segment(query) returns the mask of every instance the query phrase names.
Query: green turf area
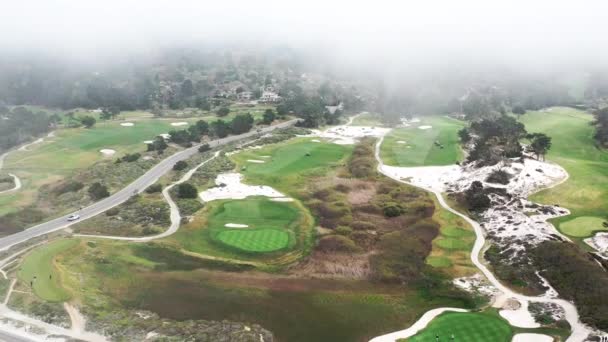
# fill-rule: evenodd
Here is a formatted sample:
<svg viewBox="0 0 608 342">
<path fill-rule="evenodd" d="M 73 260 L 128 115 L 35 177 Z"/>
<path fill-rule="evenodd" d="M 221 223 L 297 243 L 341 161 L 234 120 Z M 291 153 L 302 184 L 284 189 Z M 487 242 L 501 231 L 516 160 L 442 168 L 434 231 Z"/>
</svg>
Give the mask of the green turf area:
<svg viewBox="0 0 608 342">
<path fill-rule="evenodd" d="M 386 165 L 399 166 L 419 166 L 450 165 L 462 159 L 462 152 L 459 142 L 457 132 L 465 126 L 464 122 L 452 118 L 436 116 L 429 117 L 423 117 L 419 123 L 414 123 L 409 127 L 398 128 L 391 131 L 385 138 L 381 147 L 381 157 Z M 433 126 L 429 129 L 420 129 L 419 126 Z M 435 145 L 436 141 L 442 144 L 443 148 Z"/>
<path fill-rule="evenodd" d="M 575 109 L 558 107 L 543 111 L 529 112 L 523 115 L 521 119 L 529 132 L 543 132 L 552 137 L 552 147 L 546 158 L 564 167 L 571 177 L 566 182 L 553 188 L 542 191 L 532 196 L 531 200 L 542 203 L 559 205 L 567 208 L 571 211 L 571 215 L 553 220 L 557 227 L 566 234 L 572 233 L 581 234 L 586 228 L 576 228 L 570 227 L 567 233 L 562 226 L 566 222 L 580 217 L 593 218 L 597 221 L 605 218 L 608 205 L 608 151 L 599 149 L 595 145 L 593 137 L 594 130 L 591 124 L 592 118 L 590 114 Z M 586 235 L 574 235 L 581 238 Z M 588 236 L 592 232 L 587 230 Z"/>
<path fill-rule="evenodd" d="M 28 254 L 22 264 L 18 273 L 19 278 L 29 286 L 33 281 L 33 290 L 36 295 L 45 300 L 55 302 L 65 301 L 70 298 L 70 294 L 61 286 L 61 272 L 56 265 L 54 260 L 57 255 L 77 245 L 78 241 L 74 239 L 65 239 L 52 242 L 36 249 L 32 252 Z"/>
<path fill-rule="evenodd" d="M 352 147 L 328 143 L 311 142 L 312 138 L 298 138 L 283 143 L 270 145 L 261 149 L 247 150 L 230 157 L 237 163 L 245 176 L 246 180 L 255 184 L 263 184 L 272 186 L 288 193 L 292 193 L 298 190 L 297 184 L 307 181 L 305 176 L 316 172 L 323 176 L 329 168 L 336 165 L 345 158 Z M 246 160 L 264 160 L 266 163 L 251 163 Z"/>
<path fill-rule="evenodd" d="M 433 267 L 439 268 L 443 271 L 454 277 L 460 277 L 474 274 L 477 270 L 470 260 L 470 252 L 474 243 L 476 236 L 472 228 L 468 223 L 458 216 L 442 208 L 434 197 L 435 209 L 433 220 L 440 224 L 440 229 L 439 234 L 433 241 L 433 247 L 431 253 L 427 258 L 426 262 Z"/>
<path fill-rule="evenodd" d="M 607 220 L 596 217 L 590 217 L 582 216 L 574 219 L 562 222 L 560 226 L 562 231 L 563 232 L 569 235 L 577 237 L 584 237 L 589 236 L 593 234 L 593 232 L 604 230 L 606 229 L 603 225 Z"/>
<path fill-rule="evenodd" d="M 211 254 L 223 257 L 240 259 L 250 257 L 240 253 L 264 253 L 290 249 L 296 246 L 299 238 L 298 232 L 308 230 L 304 227 L 308 224 L 304 213 L 297 203 L 277 202 L 264 197 L 252 197 L 242 200 L 213 201 L 209 203 L 207 209 L 197 215 L 197 219 L 176 233 L 172 239 L 177 241 L 185 250 L 203 254 Z M 235 228 L 225 227 L 227 223 L 249 225 L 245 228 Z"/>
<path fill-rule="evenodd" d="M 289 240 L 289 235 L 284 231 L 273 229 L 259 229 L 251 231 L 240 229 L 242 230 L 224 230 L 217 234 L 217 239 L 230 246 L 249 252 L 270 252 L 282 249 L 288 246 Z"/>
<path fill-rule="evenodd" d="M 353 120 L 352 125 L 355 126 L 383 126 L 383 125 L 378 114 L 374 113 L 370 113 L 368 112 L 366 113 L 362 113 L 356 116 Z"/>
<path fill-rule="evenodd" d="M 506 342 L 511 341 L 513 333 L 508 323 L 504 320 L 497 316 L 484 313 L 461 313 L 447 312 L 437 317 L 423 330 L 417 334 L 407 339 L 408 342 L 432 342 L 436 341 L 436 336 L 440 336 L 438 341 L 444 342 L 453 341 L 480 342 L 486 342 L 490 341 L 495 342 Z M 452 341 L 452 334 L 454 338 Z"/>
<path fill-rule="evenodd" d="M 69 175 L 76 170 L 86 168 L 105 158 L 98 150 L 105 149 L 112 149 L 117 151 L 113 158 L 118 157 L 126 153 L 142 152 L 146 150 L 145 140 L 153 140 L 158 134 L 169 132 L 177 127 L 171 126 L 172 120 L 158 120 L 152 119 L 133 121 L 135 125 L 131 127 L 123 127 L 118 121 L 99 122 L 91 129 L 78 128 L 74 129 L 60 129 L 55 132 L 55 137 L 45 137 L 44 142 L 30 146 L 27 151 L 17 151 L 12 153 L 5 159 L 4 171 L 14 173 L 21 178 L 23 185 L 22 191 L 0 196 L 0 215 L 13 211 L 34 201 L 38 191 L 41 186 L 58 180 Z"/>
</svg>

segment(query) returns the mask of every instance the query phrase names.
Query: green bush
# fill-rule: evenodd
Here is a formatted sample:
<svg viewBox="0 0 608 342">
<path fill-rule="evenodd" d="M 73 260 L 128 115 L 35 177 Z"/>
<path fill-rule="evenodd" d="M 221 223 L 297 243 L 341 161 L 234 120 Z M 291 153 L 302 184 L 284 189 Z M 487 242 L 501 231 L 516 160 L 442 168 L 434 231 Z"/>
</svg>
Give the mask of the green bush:
<svg viewBox="0 0 608 342">
<path fill-rule="evenodd" d="M 106 186 L 98 182 L 95 182 L 89 187 L 88 192 L 91 198 L 95 200 L 98 200 L 109 196 L 110 195 L 108 190 Z"/>
<path fill-rule="evenodd" d="M 212 149 L 211 148 L 209 144 L 202 144 L 198 149 L 199 152 L 203 153 L 208 151 Z"/>
<path fill-rule="evenodd" d="M 84 184 L 80 182 L 76 181 L 67 181 L 61 183 L 53 189 L 53 192 L 58 195 L 59 195 L 70 192 L 76 192 L 84 188 Z"/>
<path fill-rule="evenodd" d="M 172 170 L 179 171 L 186 169 L 188 167 L 188 163 L 185 161 L 179 161 L 175 163 Z"/>
<path fill-rule="evenodd" d="M 337 234 L 341 235 L 348 236 L 352 233 L 352 228 L 351 228 L 347 226 L 339 226 L 334 230 Z"/>
<path fill-rule="evenodd" d="M 145 191 L 145 192 L 150 194 L 154 193 L 158 193 L 162 191 L 162 184 L 158 183 L 156 183 L 148 187 Z"/>
<path fill-rule="evenodd" d="M 329 235 L 331 236 L 326 236 L 320 239 L 317 246 L 317 250 L 324 252 L 344 252 L 349 253 L 362 252 L 361 248 L 356 245 L 353 240 L 345 236 L 339 235 Z"/>
<path fill-rule="evenodd" d="M 181 198 L 185 199 L 190 198 L 188 199 L 193 199 L 198 197 L 198 192 L 195 186 L 189 183 L 183 183 L 178 185 L 177 189 L 178 197 Z"/>
</svg>

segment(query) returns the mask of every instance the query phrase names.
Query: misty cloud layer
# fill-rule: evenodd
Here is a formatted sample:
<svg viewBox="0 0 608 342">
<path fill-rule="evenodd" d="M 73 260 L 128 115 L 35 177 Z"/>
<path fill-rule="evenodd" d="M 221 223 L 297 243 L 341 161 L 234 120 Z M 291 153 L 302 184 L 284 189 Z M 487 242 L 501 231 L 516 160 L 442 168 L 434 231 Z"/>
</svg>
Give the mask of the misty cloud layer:
<svg viewBox="0 0 608 342">
<path fill-rule="evenodd" d="M 4 53 L 24 51 L 42 51 L 58 56 L 95 58 L 115 57 L 129 51 L 140 52 L 161 46 L 232 43 L 258 45 L 278 43 L 318 51 L 344 63 L 366 63 L 388 65 L 421 65 L 448 60 L 463 60 L 472 63 L 499 62 L 541 65 L 547 64 L 600 62 L 606 58 L 605 37 L 608 32 L 608 21 L 604 20 L 608 9 L 607 1 L 557 1 L 553 0 L 525 1 L 490 1 L 476 0 L 454 1 L 319 1 L 286 1 L 272 0 L 250 1 L 202 1 L 192 0 L 170 1 L 155 0 L 141 1 L 109 0 L 99 1 L 57 0 L 5 1 L 0 18 L 0 42 Z"/>
</svg>

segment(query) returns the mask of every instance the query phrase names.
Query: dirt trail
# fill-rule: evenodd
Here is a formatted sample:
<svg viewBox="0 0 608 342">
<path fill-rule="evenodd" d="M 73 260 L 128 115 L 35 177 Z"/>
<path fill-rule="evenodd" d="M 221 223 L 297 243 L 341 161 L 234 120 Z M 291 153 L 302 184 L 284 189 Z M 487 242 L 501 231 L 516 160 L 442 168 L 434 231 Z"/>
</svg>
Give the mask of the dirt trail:
<svg viewBox="0 0 608 342">
<path fill-rule="evenodd" d="M 71 330 L 77 333 L 81 333 L 85 331 L 86 323 L 86 318 L 79 312 L 78 308 L 74 306 L 67 302 L 64 303 L 64 308 L 70 317 L 71 323 Z"/>
<path fill-rule="evenodd" d="M 484 246 L 485 242 L 484 232 L 479 223 L 452 208 L 448 205 L 440 192 L 433 189 L 422 187 L 424 189 L 434 194 L 442 207 L 447 210 L 463 219 L 473 227 L 476 234 L 476 240 L 471 253 L 471 259 L 475 266 L 479 269 L 492 285 L 502 292 L 502 299 L 507 298 L 513 298 L 521 302 L 528 302 L 553 303 L 561 306 L 564 310 L 566 319 L 571 327 L 571 334 L 566 341 L 569 342 L 580 342 L 584 341 L 591 331 L 588 327 L 581 323 L 576 307 L 571 303 L 565 300 L 556 298 L 552 298 L 547 294 L 535 297 L 518 294 L 502 284 L 480 259 L 480 254 Z M 418 322 L 411 327 L 404 330 L 374 338 L 370 341 L 376 342 L 395 341 L 396 338 L 405 338 L 413 335 L 420 329 Z M 397 181 L 419 187 L 417 184 L 411 184 L 401 179 L 383 171 L 383 162 L 380 156 L 380 147 L 385 137 L 381 137 L 378 141 L 375 148 L 375 156 L 378 163 L 378 171 L 384 175 Z M 440 308 L 429 311 L 430 315 L 423 315 L 425 326 L 435 317 L 441 313 L 440 309 L 453 311 L 463 309 L 449 308 Z M 566 180 L 563 180 L 551 186 L 555 186 Z"/>
<path fill-rule="evenodd" d="M 5 158 L 11 153 L 15 151 L 28 151 L 28 147 L 37 144 L 44 142 L 44 138 L 40 138 L 32 142 L 25 144 L 21 146 L 16 149 L 10 150 L 1 155 L 0 156 L 0 171 L 3 167 Z M 7 193 L 18 191 L 22 187 L 22 183 L 19 177 L 14 174 L 10 173 L 9 172 L 9 176 L 13 177 L 14 182 L 15 186 L 11 189 L 0 191 L 0 195 Z M 46 137 L 54 137 L 54 132 L 50 132 Z"/>
</svg>

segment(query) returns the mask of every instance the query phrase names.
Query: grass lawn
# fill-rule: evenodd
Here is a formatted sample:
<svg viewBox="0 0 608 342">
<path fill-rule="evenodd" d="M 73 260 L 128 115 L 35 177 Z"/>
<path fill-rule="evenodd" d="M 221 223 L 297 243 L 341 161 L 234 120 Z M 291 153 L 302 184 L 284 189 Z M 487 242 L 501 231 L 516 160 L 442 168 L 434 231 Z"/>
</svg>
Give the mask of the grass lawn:
<svg viewBox="0 0 608 342">
<path fill-rule="evenodd" d="M 379 115 L 375 113 L 371 113 L 367 112 L 368 113 L 364 113 L 360 114 L 353 120 L 352 125 L 355 126 L 383 126 L 382 122 L 380 119 Z"/>
<path fill-rule="evenodd" d="M 589 114 L 575 109 L 557 107 L 547 111 L 527 112 L 521 119 L 529 132 L 543 132 L 552 137 L 552 147 L 546 158 L 560 165 L 566 169 L 570 176 L 566 182 L 556 187 L 542 191 L 532 196 L 531 200 L 548 204 L 558 204 L 569 209 L 573 214 L 553 220 L 558 229 L 566 234 L 577 237 L 590 236 L 595 229 L 605 230 L 599 222 L 606 219 L 606 209 L 608 205 L 608 151 L 598 149 L 594 144 L 593 136 L 594 130 L 590 123 L 593 117 Z"/>
<path fill-rule="evenodd" d="M 429 166 L 450 165 L 462 159 L 462 153 L 458 138 L 457 131 L 465 126 L 464 122 L 459 121 L 451 118 L 435 116 L 421 118 L 421 122 L 412 124 L 413 126 L 394 129 L 386 136 L 381 147 L 381 156 L 385 164 L 395 166 L 402 166 L 406 167 L 417 166 Z M 433 126 L 429 129 L 419 129 L 418 126 Z M 443 144 L 443 149 L 433 143 L 437 141 Z"/>
<path fill-rule="evenodd" d="M 176 127 L 171 126 L 172 121 L 151 119 L 134 121 L 135 125 L 131 127 L 123 127 L 118 121 L 106 122 L 99 122 L 91 129 L 78 128 L 74 129 L 59 129 L 53 138 L 45 138 L 44 142 L 30 146 L 27 151 L 17 151 L 12 153 L 6 158 L 3 170 L 14 173 L 21 178 L 23 185 L 22 191 L 0 196 L 0 215 L 16 210 L 20 207 L 32 203 L 40 186 L 62 179 L 78 169 L 86 168 L 105 158 L 98 150 L 105 149 L 117 150 L 116 157 L 126 153 L 141 152 L 147 150 L 144 141 L 153 139 L 159 134 L 168 132 Z"/>
<path fill-rule="evenodd" d="M 476 237 L 472 227 L 461 218 L 446 210 L 442 209 L 433 196 L 436 208 L 432 219 L 440 224 L 439 236 L 433 240 L 433 245 L 431 253 L 427 258 L 426 262 L 432 266 L 441 269 L 453 277 L 459 277 L 473 274 L 477 270 L 470 260 L 470 252 Z"/>
<path fill-rule="evenodd" d="M 513 333 L 511 328 L 507 322 L 498 316 L 485 313 L 461 313 L 447 312 L 437 317 L 423 330 L 417 334 L 407 339 L 408 342 L 425 342 L 436 341 L 436 336 L 440 336 L 438 341 L 444 342 L 453 341 L 482 342 L 486 342 L 490 341 L 495 342 L 506 342 L 511 341 Z"/>
<path fill-rule="evenodd" d="M 312 225 L 312 219 L 297 202 L 276 202 L 264 197 L 254 197 L 241 200 L 213 201 L 207 204 L 207 208 L 197 214 L 193 222 L 186 225 L 169 239 L 178 243 L 180 247 L 192 252 L 242 260 L 250 260 L 259 256 L 263 258 L 263 253 L 282 251 L 286 252 L 290 249 L 299 249 L 305 246 L 310 237 L 310 229 Z M 249 225 L 245 228 L 235 228 L 225 227 L 228 223 Z M 276 252 L 266 258 L 277 257 Z"/>
<path fill-rule="evenodd" d="M 55 261 L 57 255 L 77 245 L 78 240 L 72 239 L 62 239 L 37 248 L 32 252 L 27 255 L 22 264 L 18 273 L 18 277 L 29 286 L 33 280 L 33 290 L 36 295 L 45 300 L 53 302 L 67 301 L 71 295 L 62 287 L 61 280 L 62 274 Z"/>
<path fill-rule="evenodd" d="M 352 146 L 313 142 L 311 138 L 297 138 L 283 143 L 270 145 L 260 149 L 246 150 L 231 157 L 239 167 L 247 180 L 251 181 L 255 184 L 263 184 L 272 186 L 281 191 L 292 194 L 298 190 L 298 185 L 305 181 L 313 173 L 325 175 L 327 170 L 340 163 L 352 150 Z M 246 160 L 264 160 L 266 163 L 251 163 Z"/>
</svg>

